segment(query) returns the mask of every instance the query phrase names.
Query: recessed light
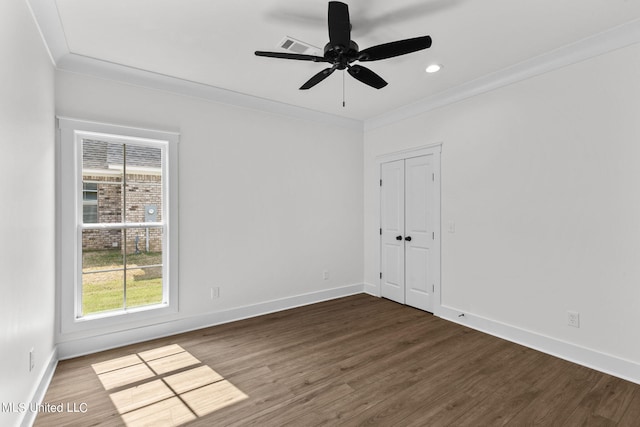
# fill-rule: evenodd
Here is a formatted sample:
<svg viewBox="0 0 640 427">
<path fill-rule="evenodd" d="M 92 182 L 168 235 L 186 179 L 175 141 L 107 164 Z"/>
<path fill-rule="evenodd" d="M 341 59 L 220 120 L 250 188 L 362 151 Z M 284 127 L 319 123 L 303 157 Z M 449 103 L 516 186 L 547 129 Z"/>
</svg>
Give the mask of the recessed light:
<svg viewBox="0 0 640 427">
<path fill-rule="evenodd" d="M 442 66 L 439 64 L 432 64 L 428 66 L 427 66 L 425 70 L 428 73 L 435 73 L 441 70 Z"/>
</svg>

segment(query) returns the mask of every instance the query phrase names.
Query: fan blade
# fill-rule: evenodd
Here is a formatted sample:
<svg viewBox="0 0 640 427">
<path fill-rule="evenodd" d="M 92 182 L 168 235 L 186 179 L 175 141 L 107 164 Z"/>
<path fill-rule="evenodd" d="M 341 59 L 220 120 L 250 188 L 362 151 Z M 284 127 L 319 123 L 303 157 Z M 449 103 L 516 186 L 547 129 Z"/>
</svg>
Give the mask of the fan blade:
<svg viewBox="0 0 640 427">
<path fill-rule="evenodd" d="M 353 65 L 348 68 L 348 73 L 353 77 L 361 82 L 366 84 L 377 89 L 381 89 L 387 85 L 387 82 L 378 75 L 369 69 L 358 65 Z"/>
<path fill-rule="evenodd" d="M 305 83 L 298 89 L 302 90 L 307 90 L 311 88 L 319 83 L 325 79 L 334 72 L 338 65 L 334 65 L 333 67 L 327 68 L 321 71 L 315 75 Z"/>
<path fill-rule="evenodd" d="M 423 36 L 374 46 L 363 50 L 359 53 L 358 60 L 361 61 L 373 61 L 385 59 L 410 53 L 429 48 L 432 44 L 432 40 L 430 36 Z"/>
<path fill-rule="evenodd" d="M 328 27 L 330 43 L 333 46 L 341 46 L 345 48 L 349 47 L 351 39 L 351 25 L 349 15 L 348 5 L 344 3 L 335 1 L 330 1 L 328 11 Z"/>
<path fill-rule="evenodd" d="M 275 52 L 255 51 L 255 55 L 258 56 L 277 58 L 286 59 L 300 60 L 318 62 L 330 62 L 323 57 L 315 56 L 311 55 L 299 54 L 280 52 Z"/>
</svg>

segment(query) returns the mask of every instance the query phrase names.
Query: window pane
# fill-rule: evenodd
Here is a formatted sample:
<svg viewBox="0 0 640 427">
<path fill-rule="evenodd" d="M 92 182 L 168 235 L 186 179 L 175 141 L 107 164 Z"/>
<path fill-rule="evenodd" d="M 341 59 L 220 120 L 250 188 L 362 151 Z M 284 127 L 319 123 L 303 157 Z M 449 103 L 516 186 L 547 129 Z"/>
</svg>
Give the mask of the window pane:
<svg viewBox="0 0 640 427">
<path fill-rule="evenodd" d="M 162 171 L 161 167 L 162 153 L 161 148 L 127 144 L 126 149 L 126 204 L 126 222 L 162 222 Z"/>
<path fill-rule="evenodd" d="M 127 286 L 126 303 L 128 308 L 159 304 L 163 302 L 162 267 L 146 267 L 142 268 L 133 268 L 127 271 L 127 276 L 133 279 L 127 281 Z"/>
<path fill-rule="evenodd" d="M 123 242 L 122 231 L 120 230 L 83 230 L 82 237 L 82 241 L 83 259 L 86 254 L 85 251 L 111 251 L 116 253 L 120 253 Z"/>
<path fill-rule="evenodd" d="M 127 229 L 127 254 L 126 258 L 127 280 L 126 287 L 127 308 L 149 305 L 163 303 L 163 287 L 162 228 L 155 227 L 139 228 Z"/>
<path fill-rule="evenodd" d="M 123 309 L 124 305 L 124 270 L 116 270 L 118 271 L 82 273 L 82 307 L 84 316 L 106 311 Z"/>
<path fill-rule="evenodd" d="M 84 139 L 82 145 L 83 161 L 82 165 L 83 187 L 83 202 L 96 204 L 96 219 L 92 222 L 109 223 L 122 222 L 122 214 L 123 196 L 122 192 L 123 174 L 123 144 Z M 93 216 L 84 216 L 84 223 L 90 223 Z"/>
<path fill-rule="evenodd" d="M 82 288 L 83 316 L 104 311 L 120 309 L 124 308 L 124 256 L 120 244 L 123 234 L 123 230 L 83 230 L 82 237 L 83 242 L 82 261 Z M 112 242 L 117 242 L 118 246 L 112 247 Z M 85 245 L 93 248 L 85 250 Z"/>
<path fill-rule="evenodd" d="M 124 261 L 124 255 L 120 248 L 83 249 L 82 258 L 82 269 L 83 273 L 92 271 L 96 271 L 117 268 L 122 268 Z M 123 230 L 83 230 L 83 242 L 90 242 L 94 239 L 102 239 L 101 232 L 108 231 L 111 239 L 121 239 L 122 231 Z"/>
</svg>

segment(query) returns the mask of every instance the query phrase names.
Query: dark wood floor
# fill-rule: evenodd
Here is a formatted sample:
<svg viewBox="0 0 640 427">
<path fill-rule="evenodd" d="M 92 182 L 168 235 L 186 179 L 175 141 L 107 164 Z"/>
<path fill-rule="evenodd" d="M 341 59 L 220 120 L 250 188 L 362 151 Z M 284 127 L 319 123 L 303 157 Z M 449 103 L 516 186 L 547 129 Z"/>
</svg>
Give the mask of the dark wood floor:
<svg viewBox="0 0 640 427">
<path fill-rule="evenodd" d="M 65 405 L 65 413 L 39 413 L 35 426 L 98 425 L 288 426 L 339 425 L 429 426 L 448 425 L 490 426 L 495 425 L 547 425 L 640 426 L 640 386 L 443 320 L 421 311 L 362 294 L 161 339 L 60 362 L 44 402 Z M 66 411 L 69 405 L 86 413 Z"/>
</svg>

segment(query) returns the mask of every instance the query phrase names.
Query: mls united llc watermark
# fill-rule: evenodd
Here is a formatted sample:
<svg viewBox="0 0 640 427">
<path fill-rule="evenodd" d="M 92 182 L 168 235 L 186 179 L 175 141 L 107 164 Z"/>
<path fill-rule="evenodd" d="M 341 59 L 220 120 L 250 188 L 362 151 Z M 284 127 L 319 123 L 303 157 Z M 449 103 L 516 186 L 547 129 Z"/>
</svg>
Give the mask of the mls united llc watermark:
<svg viewBox="0 0 640 427">
<path fill-rule="evenodd" d="M 43 403 L 39 404 L 35 402 L 26 403 L 22 402 L 18 403 L 14 402 L 1 402 L 1 413 L 23 413 L 27 411 L 41 413 L 86 413 L 88 410 L 88 404 L 83 402 L 79 403 L 75 402 L 57 403 L 56 404 L 50 403 Z"/>
</svg>

